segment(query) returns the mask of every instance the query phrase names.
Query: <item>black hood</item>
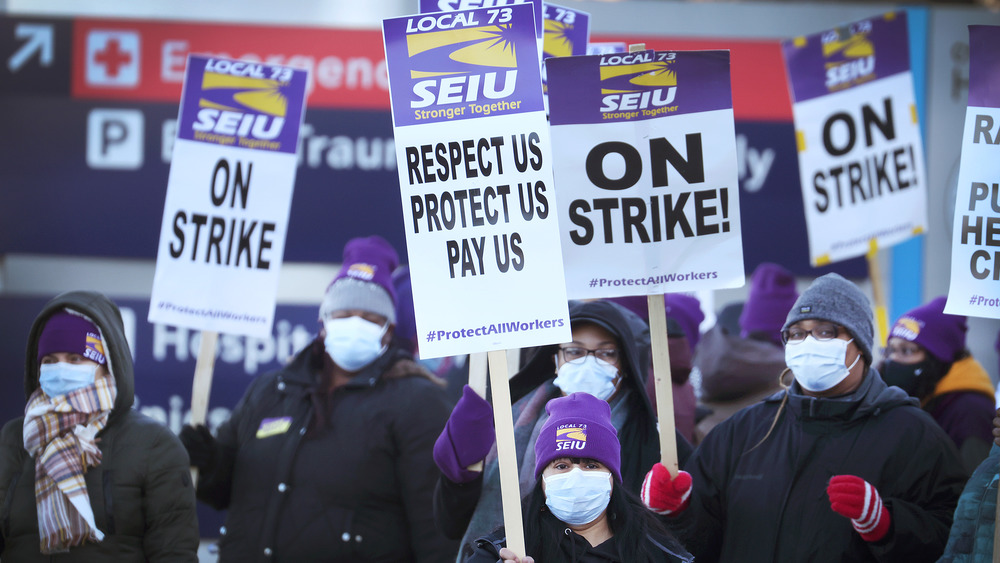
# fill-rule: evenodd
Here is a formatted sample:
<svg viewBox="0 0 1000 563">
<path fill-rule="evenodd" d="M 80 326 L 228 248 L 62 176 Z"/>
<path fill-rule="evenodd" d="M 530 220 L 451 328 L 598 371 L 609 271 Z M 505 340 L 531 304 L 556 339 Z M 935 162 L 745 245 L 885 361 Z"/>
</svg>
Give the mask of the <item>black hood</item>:
<svg viewBox="0 0 1000 563">
<path fill-rule="evenodd" d="M 627 386 L 639 398 L 650 418 L 653 412 L 650 399 L 646 391 L 645 380 L 648 372 L 650 355 L 650 335 L 648 326 L 638 315 L 611 301 L 569 301 L 569 314 L 571 325 L 588 322 L 600 326 L 615 336 L 624 355 L 624 361 L 620 368 L 623 379 L 622 384 Z M 555 377 L 556 367 L 555 357 L 558 351 L 559 345 L 548 345 L 537 348 L 526 364 L 510 381 L 511 396 L 512 402 L 516 402 L 539 386 Z"/>
<path fill-rule="evenodd" d="M 67 309 L 81 314 L 98 327 L 104 344 L 108 368 L 116 381 L 117 395 L 114 407 L 109 419 L 109 424 L 116 418 L 123 415 L 132 407 L 134 399 L 134 377 L 132 357 L 125 335 L 123 322 L 119 308 L 112 301 L 102 294 L 90 291 L 72 291 L 57 296 L 46 304 L 36 318 L 30 329 L 26 353 L 24 384 L 26 400 L 38 388 L 39 364 L 37 356 L 38 340 L 47 321 L 54 313 Z"/>
</svg>

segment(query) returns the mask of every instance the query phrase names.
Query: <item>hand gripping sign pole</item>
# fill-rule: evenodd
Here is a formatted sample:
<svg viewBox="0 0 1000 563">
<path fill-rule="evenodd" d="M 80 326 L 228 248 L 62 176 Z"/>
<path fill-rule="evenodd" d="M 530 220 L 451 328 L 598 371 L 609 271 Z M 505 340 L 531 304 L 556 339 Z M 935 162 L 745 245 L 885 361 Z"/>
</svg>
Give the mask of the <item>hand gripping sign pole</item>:
<svg viewBox="0 0 1000 563">
<path fill-rule="evenodd" d="M 664 294 L 647 295 L 653 361 L 656 405 L 658 416 L 661 459 L 660 463 L 666 467 L 672 477 L 676 477 L 679 472 L 672 392 L 672 378 L 670 364 L 668 341 L 668 333 Z"/>
</svg>

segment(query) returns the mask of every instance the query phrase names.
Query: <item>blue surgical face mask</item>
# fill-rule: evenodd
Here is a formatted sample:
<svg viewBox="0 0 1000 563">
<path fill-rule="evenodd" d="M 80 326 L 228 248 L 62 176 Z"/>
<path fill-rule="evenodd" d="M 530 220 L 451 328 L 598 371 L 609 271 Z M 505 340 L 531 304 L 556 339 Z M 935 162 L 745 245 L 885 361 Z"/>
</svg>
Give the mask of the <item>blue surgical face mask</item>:
<svg viewBox="0 0 1000 563">
<path fill-rule="evenodd" d="M 71 392 L 94 383 L 98 366 L 97 364 L 73 364 L 58 362 L 60 363 L 44 364 L 40 366 L 39 384 L 45 394 L 50 398 Z"/>
<path fill-rule="evenodd" d="M 585 392 L 603 400 L 609 399 L 615 391 L 614 381 L 618 374 L 617 368 L 613 365 L 588 355 L 582 361 L 570 363 L 566 362 L 558 370 L 557 375 L 553 383 L 567 395 L 577 392 Z"/>
<path fill-rule="evenodd" d="M 336 364 L 348 372 L 354 372 L 359 371 L 379 357 L 387 348 L 381 343 L 388 326 L 376 324 L 356 316 L 325 320 L 324 325 L 326 332 L 324 343 L 326 351 Z"/>
<path fill-rule="evenodd" d="M 848 344 L 853 340 L 832 339 L 823 341 L 815 339 L 812 335 L 808 335 L 803 341 L 796 343 L 790 343 L 785 345 L 785 354 L 786 364 L 792 371 L 796 380 L 803 389 L 812 392 L 824 392 L 834 387 L 848 377 L 850 371 L 860 358 L 860 354 L 849 367 L 845 365 Z"/>
<path fill-rule="evenodd" d="M 612 477 L 609 471 L 584 471 L 577 467 L 568 472 L 543 477 L 545 487 L 546 505 L 555 517 L 566 524 L 575 525 L 583 525 L 594 521 L 601 515 L 609 504 L 612 488 Z"/>
</svg>

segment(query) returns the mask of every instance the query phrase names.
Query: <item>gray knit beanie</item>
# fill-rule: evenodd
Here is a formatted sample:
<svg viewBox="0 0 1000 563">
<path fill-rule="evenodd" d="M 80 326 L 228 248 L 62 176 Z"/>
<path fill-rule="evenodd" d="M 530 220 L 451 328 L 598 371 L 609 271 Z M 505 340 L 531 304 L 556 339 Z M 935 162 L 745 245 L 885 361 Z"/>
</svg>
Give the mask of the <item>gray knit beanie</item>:
<svg viewBox="0 0 1000 563">
<path fill-rule="evenodd" d="M 816 279 L 799 297 L 788 314 L 783 331 L 795 323 L 804 320 L 821 320 L 831 322 L 845 327 L 862 353 L 867 365 L 871 365 L 873 360 L 872 351 L 874 336 L 873 314 L 869 300 L 855 284 L 835 273 L 830 273 Z"/>
</svg>

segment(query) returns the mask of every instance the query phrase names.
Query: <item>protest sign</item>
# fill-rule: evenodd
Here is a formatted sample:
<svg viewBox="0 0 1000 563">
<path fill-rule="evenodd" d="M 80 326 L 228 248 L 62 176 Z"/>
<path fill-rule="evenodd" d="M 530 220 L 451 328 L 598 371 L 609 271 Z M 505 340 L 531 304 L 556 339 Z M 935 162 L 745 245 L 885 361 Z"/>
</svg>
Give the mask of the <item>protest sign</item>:
<svg viewBox="0 0 1000 563">
<path fill-rule="evenodd" d="M 547 59 L 550 109 L 560 202 L 559 211 L 568 292 L 574 299 L 647 295 L 652 341 L 657 404 L 661 420 L 670 421 L 660 426 L 661 463 L 674 475 L 678 472 L 664 300 L 664 292 L 741 286 L 744 280 L 738 196 L 738 174 L 729 72 L 729 53 L 724 51 L 658 52 L 633 45 L 629 53 Z"/>
<path fill-rule="evenodd" d="M 878 248 L 889 247 L 923 232 L 927 226 L 926 209 L 927 193 L 924 158 L 914 96 L 913 80 L 909 62 L 906 14 L 902 10 L 813 35 L 783 42 L 782 46 L 791 91 L 811 264 L 819 266 L 867 254 L 874 244 Z"/>
<path fill-rule="evenodd" d="M 304 109 L 306 71 L 280 66 L 191 55 L 188 64 L 165 202 L 148 321 L 211 331 L 258 336 L 270 335 L 296 168 L 296 146 Z"/>
<path fill-rule="evenodd" d="M 518 4 L 494 8 L 438 13 L 383 20 L 394 131 L 415 314 L 422 358 L 488 351 L 503 511 L 509 549 L 525 554 L 510 401 L 506 349 L 565 342 L 571 339 L 553 190 L 550 140 L 543 106 L 533 12 L 530 5 Z"/>
<path fill-rule="evenodd" d="M 550 142 L 542 102 L 529 5 L 517 4 L 505 7 L 390 19 L 383 22 L 403 213 L 421 357 L 428 358 L 569 341 L 570 335 L 552 180 Z"/>
<path fill-rule="evenodd" d="M 544 3 L 544 14 L 543 59 L 557 56 L 561 57 L 587 54 L 587 50 L 590 33 L 590 17 L 588 13 L 568 7 Z"/>
<path fill-rule="evenodd" d="M 945 313 L 1000 319 L 1000 26 L 969 26 L 970 41 L 969 92 L 958 180 L 952 240 L 951 279 Z"/>
<path fill-rule="evenodd" d="M 548 68 L 551 122 L 559 196 L 559 218 L 569 297 L 590 298 L 653 294 L 740 286 L 744 283 L 735 134 L 731 98 L 728 51 L 666 52 L 647 50 L 631 53 L 548 59 Z"/>
</svg>

